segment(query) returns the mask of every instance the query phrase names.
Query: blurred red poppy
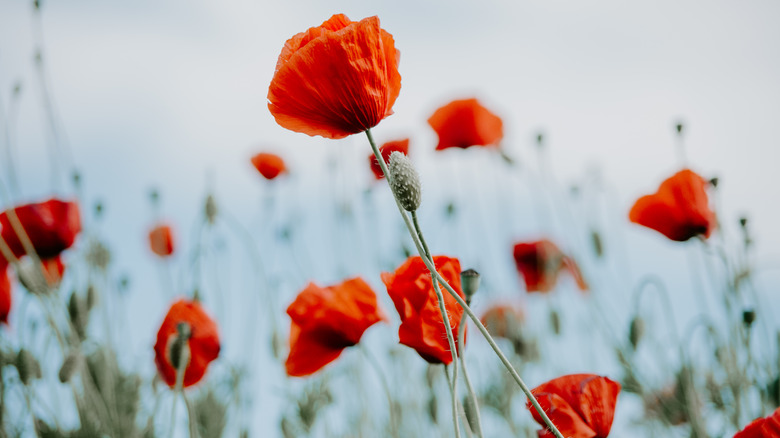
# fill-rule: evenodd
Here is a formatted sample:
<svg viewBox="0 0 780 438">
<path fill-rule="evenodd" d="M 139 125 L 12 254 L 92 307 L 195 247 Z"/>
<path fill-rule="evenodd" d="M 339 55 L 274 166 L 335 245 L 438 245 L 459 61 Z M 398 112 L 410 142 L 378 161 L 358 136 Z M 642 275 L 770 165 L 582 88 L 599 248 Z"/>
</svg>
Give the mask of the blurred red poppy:
<svg viewBox="0 0 780 438">
<path fill-rule="evenodd" d="M 431 275 L 420 256 L 409 257 L 394 273 L 382 273 L 381 277 L 394 304 L 401 318 L 399 333 L 400 343 L 415 349 L 422 358 L 431 363 L 451 364 L 452 358 L 442 317 L 439 308 L 437 297 L 432 285 Z M 464 298 L 460 278 L 461 267 L 458 259 L 445 256 L 435 256 L 433 260 L 437 270 L 459 295 Z M 457 346 L 457 336 L 463 309 L 451 295 L 442 287 L 445 305 Z"/>
<path fill-rule="evenodd" d="M 757 419 L 752 422 L 743 429 L 735 434 L 733 438 L 780 438 L 780 407 L 773 412 L 773 413 L 766 417 Z"/>
<path fill-rule="evenodd" d="M 61 281 L 66 268 L 61 256 L 41 260 L 41 267 L 49 287 L 56 287 Z"/>
<path fill-rule="evenodd" d="M 270 153 L 258 153 L 252 157 L 251 162 L 258 172 L 266 179 L 271 180 L 288 171 L 284 161 L 280 156 Z"/>
<path fill-rule="evenodd" d="M 554 289 L 559 275 L 562 270 L 567 270 L 575 280 L 580 290 L 584 291 L 588 289 L 581 272 L 574 260 L 565 254 L 550 240 L 544 239 L 539 241 L 514 244 L 514 258 L 517 270 L 523 277 L 527 292 L 549 292 Z"/>
<path fill-rule="evenodd" d="M 481 318 L 483 324 L 491 335 L 498 337 L 509 339 L 513 339 L 518 336 L 522 325 L 524 321 L 524 316 L 522 311 L 514 306 L 509 304 L 498 304 L 491 307 L 485 312 Z"/>
<path fill-rule="evenodd" d="M 275 72 L 268 93 L 268 108 L 280 126 L 293 131 L 335 139 L 362 132 L 377 125 L 384 118 L 392 114 L 392 107 L 400 92 L 401 77 L 398 71 L 400 52 L 395 49 L 393 37 L 381 28 L 378 17 L 369 17 L 357 22 L 352 21 L 343 14 L 333 16 L 318 27 L 314 27 L 294 36 L 286 42 L 278 59 Z"/>
<path fill-rule="evenodd" d="M 292 320 L 290 338 L 290 351 L 285 364 L 287 374 L 291 376 L 302 376 L 311 375 L 336 359 L 344 349 L 357 344 L 365 331 L 374 324 L 387 319 L 378 307 L 376 294 L 365 281 L 358 277 L 347 280 L 339 284 L 322 288 L 311 282 L 286 310 Z"/>
<path fill-rule="evenodd" d="M 174 243 L 172 227 L 167 224 L 157 224 L 149 233 L 149 241 L 152 252 L 161 257 L 166 257 L 171 255 L 174 251 Z"/>
<path fill-rule="evenodd" d="M 8 272 L 9 268 L 9 264 L 0 262 L 0 323 L 8 324 L 8 316 L 10 313 L 12 301 L 12 295 L 11 284 Z"/>
<path fill-rule="evenodd" d="M 449 148 L 467 148 L 473 146 L 497 146 L 503 137 L 503 123 L 501 119 L 479 103 L 475 98 L 460 100 L 456 100 L 436 110 L 428 120 L 429 125 L 436 131 L 439 139 L 436 150 L 443 150 Z"/>
<path fill-rule="evenodd" d="M 400 152 L 408 156 L 409 142 L 409 138 L 401 140 L 391 141 L 384 144 L 380 147 L 380 153 L 385 163 L 388 163 L 390 155 L 394 152 Z M 384 178 L 384 175 L 378 161 L 374 155 L 370 154 L 368 157 L 371 169 L 374 175 L 377 180 Z"/>
<path fill-rule="evenodd" d="M 218 357 L 220 350 L 220 342 L 216 323 L 207 315 L 198 302 L 181 299 L 171 306 L 160 327 L 154 348 L 155 352 L 155 362 L 162 380 L 172 388 L 176 383 L 176 371 L 171 358 L 171 347 L 177 339 L 179 333 L 178 324 L 185 323 L 189 328 L 189 337 L 187 344 L 190 351 L 189 360 L 184 373 L 183 387 L 189 387 L 199 382 L 206 373 L 209 363 Z"/>
<path fill-rule="evenodd" d="M 702 177 L 688 169 L 684 169 L 662 182 L 656 193 L 639 198 L 630 210 L 629 217 L 630 221 L 657 231 L 674 241 L 686 241 L 699 235 L 707 239 L 716 225 L 715 213 L 710 209 L 706 188 L 708 184 Z"/>
<path fill-rule="evenodd" d="M 535 388 L 532 392 L 547 415 L 563 435 L 569 438 L 606 438 L 609 434 L 612 425 L 617 398 L 621 385 L 611 379 L 591 374 L 574 374 L 560 377 L 547 382 Z M 537 432 L 540 438 L 549 438 L 555 436 L 547 430 L 544 422 L 529 402 L 527 406 L 536 421 L 546 429 Z"/>
<path fill-rule="evenodd" d="M 73 201 L 62 201 L 58 199 L 50 199 L 43 202 L 23 205 L 13 208 L 22 226 L 38 256 L 42 259 L 51 258 L 57 256 L 63 251 L 71 247 L 81 230 L 80 214 L 77 203 Z M 0 214 L 0 225 L 2 237 L 16 257 L 23 257 L 26 253 L 24 247 L 11 222 L 8 210 Z"/>
</svg>

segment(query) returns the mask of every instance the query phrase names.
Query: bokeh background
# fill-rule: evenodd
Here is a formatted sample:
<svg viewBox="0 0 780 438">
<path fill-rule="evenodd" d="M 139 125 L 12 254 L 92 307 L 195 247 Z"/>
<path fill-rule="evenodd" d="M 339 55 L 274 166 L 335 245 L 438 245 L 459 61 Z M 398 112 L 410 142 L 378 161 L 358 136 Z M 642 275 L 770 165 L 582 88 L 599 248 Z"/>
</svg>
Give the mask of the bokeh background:
<svg viewBox="0 0 780 438">
<path fill-rule="evenodd" d="M 565 194 L 570 186 L 595 179 L 603 181 L 612 201 L 603 207 L 614 236 L 631 254 L 630 260 L 613 260 L 612 270 L 623 270 L 628 284 L 647 271 L 663 274 L 679 297 L 681 322 L 691 318 L 697 304 L 691 292 L 689 248 L 668 242 L 650 231 L 628 224 L 627 212 L 636 196 L 654 191 L 660 181 L 685 163 L 706 177 L 719 177 L 720 220 L 733 226 L 741 215 L 749 216 L 758 264 L 779 266 L 780 127 L 780 4 L 770 1 L 730 2 L 516 2 L 488 0 L 478 2 L 248 1 L 42 1 L 39 21 L 30 1 L 0 0 L 0 106 L 2 141 L 12 143 L 20 190 L 16 201 L 35 200 L 56 193 L 73 194 L 69 173 L 51 171 L 52 158 L 64 169 L 76 166 L 82 175 L 84 211 L 100 201 L 106 208 L 96 232 L 109 243 L 117 276 L 131 279 L 121 305 L 128 318 L 117 336 L 128 344 L 126 361 L 153 373 L 152 344 L 157 326 L 173 296 L 147 246 L 146 234 L 155 217 L 147 195 L 153 187 L 161 193 L 161 216 L 175 224 L 181 249 L 174 290 L 187 291 L 187 253 L 195 246 L 205 195 L 213 192 L 221 207 L 256 236 L 271 273 L 284 272 L 276 305 L 282 309 L 309 278 L 325 285 L 374 268 L 360 258 L 321 261 L 335 245 L 368 242 L 371 233 L 329 232 L 339 217 L 339 206 L 355 204 L 374 181 L 366 165 L 369 149 L 362 135 L 335 142 L 289 132 L 276 125 L 266 106 L 267 89 L 284 40 L 341 12 L 354 19 L 377 14 L 401 51 L 402 91 L 391 115 L 374 130 L 379 142 L 410 136 L 412 157 L 421 169 L 426 197 L 438 200 L 422 207 L 423 226 L 435 229 L 450 198 L 475 209 L 458 227 L 431 232 L 433 252 L 452 252 L 468 265 L 490 272 L 494 264 L 505 264 L 492 281 L 494 295 L 521 293 L 517 277 L 506 275 L 512 240 L 551 235 L 563 240 L 570 236 L 565 223 L 539 220 L 539 186 L 527 183 L 548 170 L 555 176 L 546 189 Z M 436 108 L 454 98 L 475 96 L 505 120 L 504 149 L 518 164 L 510 170 L 496 157 L 470 150 L 433 153 L 436 137 L 425 121 Z M 243 269 L 241 245 L 228 233 L 214 238 L 227 249 L 212 260 L 223 265 L 232 299 L 243 300 L 240 290 L 255 281 Z M 289 164 L 290 177 L 273 187 L 255 172 L 248 159 L 259 150 L 280 153 Z M 297 263 L 275 240 L 281 226 L 300 220 Z M 274 401 L 257 399 L 257 431 L 274 415 Z M 630 301 L 613 287 L 600 299 L 616 303 L 617 313 Z M 476 249 L 476 226 L 496 231 L 484 249 Z M 388 193 L 379 196 L 377 217 L 395 214 Z M 544 132 L 547 169 L 540 167 L 534 141 Z M 764 290 L 771 290 L 780 278 L 776 270 L 757 277 Z M 684 162 L 673 126 L 684 123 Z M 34 60 L 37 50 L 42 53 L 43 77 Z M 51 154 L 53 138 L 60 143 L 60 154 Z M 55 119 L 49 121 L 45 107 L 53 104 Z M 257 359 L 261 374 L 272 367 Z M 619 415 L 618 423 L 628 427 L 629 417 Z M 396 234 L 397 222 L 382 218 Z M 626 314 L 614 323 L 625 327 Z M 370 282 L 382 291 L 377 277 Z M 780 300 L 769 298 L 776 310 Z"/>
</svg>

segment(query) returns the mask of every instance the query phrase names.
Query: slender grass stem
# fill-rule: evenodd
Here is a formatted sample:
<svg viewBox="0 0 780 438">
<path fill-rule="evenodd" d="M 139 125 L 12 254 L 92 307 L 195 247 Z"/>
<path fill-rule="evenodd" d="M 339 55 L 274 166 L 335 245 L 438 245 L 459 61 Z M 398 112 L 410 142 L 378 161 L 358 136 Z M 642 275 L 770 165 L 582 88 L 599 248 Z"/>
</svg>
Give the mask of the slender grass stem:
<svg viewBox="0 0 780 438">
<path fill-rule="evenodd" d="M 366 347 L 361 344 L 359 344 L 360 349 L 379 378 L 387 399 L 389 412 L 389 418 L 392 436 L 395 438 L 399 438 L 399 433 L 398 429 L 399 423 L 396 417 L 396 412 L 391 393 L 390 387 L 387 381 L 386 375 L 379 362 L 370 352 Z"/>
<path fill-rule="evenodd" d="M 468 417 L 470 429 L 474 430 L 479 438 L 483 438 L 483 435 L 481 423 L 481 417 L 477 395 L 472 385 L 469 377 L 464 354 L 464 344 L 465 330 L 467 322 L 465 313 L 463 314 L 460 321 L 458 337 L 458 350 L 460 353 L 461 366 L 465 383 L 469 394 L 473 417 Z"/>
<path fill-rule="evenodd" d="M 526 396 L 549 429 L 556 438 L 565 438 L 552 422 L 520 376 L 484 326 L 467 304 L 436 270 L 432 262 L 426 255 L 417 237 L 412 224 L 405 212 L 398 199 L 394 196 L 397 207 L 403 218 L 408 231 L 423 261 L 429 269 L 464 310 L 499 358 L 502 363 Z M 375 156 L 382 169 L 388 183 L 392 183 L 387 166 L 382 157 L 370 131 L 366 130 L 366 134 Z"/>
</svg>

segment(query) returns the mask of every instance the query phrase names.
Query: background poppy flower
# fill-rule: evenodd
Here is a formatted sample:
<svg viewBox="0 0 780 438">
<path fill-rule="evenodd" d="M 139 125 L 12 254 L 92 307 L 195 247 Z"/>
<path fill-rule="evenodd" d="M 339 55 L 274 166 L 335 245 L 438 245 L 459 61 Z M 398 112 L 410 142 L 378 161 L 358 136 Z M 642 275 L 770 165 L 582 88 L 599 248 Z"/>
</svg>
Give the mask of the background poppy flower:
<svg viewBox="0 0 780 438">
<path fill-rule="evenodd" d="M 524 321 L 524 316 L 521 310 L 509 304 L 499 304 L 491 307 L 485 312 L 481 318 L 483 324 L 491 335 L 498 337 L 509 339 L 513 339 L 519 334 L 521 326 Z"/>
<path fill-rule="evenodd" d="M 766 417 L 757 419 L 752 422 L 743 429 L 735 434 L 733 438 L 780 438 L 780 408 L 778 408 L 770 415 Z"/>
<path fill-rule="evenodd" d="M 587 286 L 580 270 L 574 260 L 567 256 L 550 240 L 545 239 L 534 242 L 518 243 L 514 246 L 513 254 L 517 270 L 523 277 L 527 292 L 549 292 L 554 289 L 559 275 L 562 270 L 567 270 L 574 278 L 580 290 L 587 291 Z"/>
<path fill-rule="evenodd" d="M 663 181 L 656 193 L 639 198 L 630 210 L 629 217 L 630 221 L 655 230 L 663 234 L 668 238 L 675 241 L 686 241 L 695 236 L 702 236 L 707 239 L 716 224 L 715 213 L 710 209 L 706 188 L 708 183 L 699 175 L 688 169 L 684 169 Z"/>
<path fill-rule="evenodd" d="M 268 106 L 277 123 L 284 128 L 312 136 L 317 135 L 327 138 L 336 139 L 364 131 L 375 126 L 383 119 L 392 114 L 392 107 L 400 91 L 401 79 L 398 69 L 400 54 L 395 48 L 392 36 L 381 28 L 378 17 L 369 17 L 354 23 L 343 14 L 333 16 L 318 27 L 314 27 L 294 36 L 286 42 L 278 59 L 275 72 L 268 93 Z"/>
<path fill-rule="evenodd" d="M 278 155 L 270 153 L 258 153 L 251 158 L 251 162 L 258 172 L 265 178 L 269 180 L 273 180 L 280 175 L 287 172 L 287 168 L 283 159 Z"/>
<path fill-rule="evenodd" d="M 218 357 L 220 350 L 220 342 L 216 323 L 207 315 L 198 302 L 181 299 L 171 306 L 160 327 L 154 348 L 155 352 L 155 362 L 162 380 L 172 388 L 176 383 L 176 370 L 170 360 L 170 347 L 178 335 L 177 328 L 179 323 L 186 323 L 190 326 L 191 335 L 188 341 L 190 352 L 190 360 L 184 374 L 183 387 L 189 387 L 199 382 L 205 374 L 209 363 Z"/>
<path fill-rule="evenodd" d="M 621 385 L 611 379 L 591 374 L 574 374 L 560 377 L 549 381 L 535 388 L 532 392 L 550 419 L 564 436 L 571 438 L 606 438 L 609 434 L 612 425 L 617 398 Z M 527 406 L 537 423 L 545 427 L 545 423 L 529 402 Z M 547 438 L 555 436 L 546 429 L 539 432 L 539 437 Z"/>
<path fill-rule="evenodd" d="M 171 255 L 174 250 L 173 232 L 171 226 L 166 224 L 161 224 L 154 227 L 149 233 L 149 241 L 151 250 L 157 255 L 161 257 L 166 257 Z"/>
<path fill-rule="evenodd" d="M 7 263 L 0 263 L 0 323 L 8 324 L 8 315 L 10 315 L 12 295 L 11 284 L 8 272 L 9 266 Z"/>
<path fill-rule="evenodd" d="M 431 363 L 451 364 L 452 357 L 436 294 L 433 288 L 429 270 L 419 256 L 409 258 L 393 273 L 382 273 L 381 277 L 394 304 L 401 318 L 399 333 L 400 343 L 415 349 L 422 358 Z M 437 270 L 461 297 L 464 297 L 461 287 L 460 275 L 461 269 L 458 259 L 445 256 L 435 256 L 433 260 Z M 443 290 L 444 300 L 456 345 L 458 341 L 457 336 L 463 310 L 457 302 L 448 292 Z"/>
<path fill-rule="evenodd" d="M 407 139 L 392 141 L 385 143 L 380 147 L 380 153 L 385 163 L 388 163 L 390 155 L 395 151 L 408 155 L 409 143 L 408 137 Z M 378 161 L 374 155 L 370 154 L 368 157 L 371 169 L 374 175 L 377 180 L 384 178 L 384 175 Z"/>
<path fill-rule="evenodd" d="M 22 205 L 14 208 L 16 214 L 31 242 L 38 256 L 43 259 L 54 257 L 72 246 L 81 230 L 80 214 L 77 203 L 72 201 L 62 201 L 54 198 L 43 202 Z M 26 252 L 10 221 L 8 211 L 4 211 L 0 216 L 0 233 L 16 257 L 23 257 Z"/>
<path fill-rule="evenodd" d="M 451 102 L 436 110 L 428 120 L 429 125 L 436 131 L 439 141 L 435 150 L 443 150 L 449 148 L 467 148 L 473 146 L 486 146 L 497 145 L 503 137 L 503 125 L 502 120 L 479 103 L 474 97 L 470 99 L 456 100 Z"/>
<path fill-rule="evenodd" d="M 288 308 L 287 313 L 291 317 L 290 350 L 285 366 L 288 376 L 306 376 L 314 373 L 337 358 L 344 349 L 357 344 L 365 331 L 374 324 L 387 319 L 378 307 L 376 294 L 362 278 L 352 278 L 339 284 L 322 288 L 311 282 Z"/>
</svg>

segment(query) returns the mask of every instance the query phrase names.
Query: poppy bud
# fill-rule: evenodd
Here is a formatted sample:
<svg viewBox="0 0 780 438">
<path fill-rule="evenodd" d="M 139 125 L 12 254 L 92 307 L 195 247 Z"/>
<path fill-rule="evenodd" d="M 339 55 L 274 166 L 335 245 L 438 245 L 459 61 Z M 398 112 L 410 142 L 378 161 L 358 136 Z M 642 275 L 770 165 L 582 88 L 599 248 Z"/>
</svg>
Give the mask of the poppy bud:
<svg viewBox="0 0 780 438">
<path fill-rule="evenodd" d="M 753 309 L 747 309 L 743 311 L 743 322 L 746 327 L 746 328 L 750 328 L 756 318 L 756 311 Z"/>
<path fill-rule="evenodd" d="M 594 229 L 591 233 L 591 240 L 594 252 L 597 257 L 601 258 L 603 255 L 603 245 L 600 233 Z"/>
<path fill-rule="evenodd" d="M 214 225 L 218 211 L 215 199 L 213 195 L 209 194 L 206 200 L 204 211 L 205 211 L 205 216 L 210 225 Z"/>
<path fill-rule="evenodd" d="M 682 122 L 678 122 L 675 126 L 676 131 L 678 134 L 682 134 L 682 133 L 684 126 Z"/>
<path fill-rule="evenodd" d="M 719 183 L 719 179 L 718 177 L 714 177 L 709 180 L 709 184 L 714 188 L 717 188 Z"/>
<path fill-rule="evenodd" d="M 629 340 L 633 348 L 636 349 L 639 342 L 643 336 L 645 330 L 645 326 L 644 321 L 640 316 L 635 316 L 631 321 L 629 329 Z"/>
<path fill-rule="evenodd" d="M 90 284 L 87 289 L 86 298 L 86 306 L 88 311 L 92 309 L 96 303 L 96 291 L 94 285 Z"/>
<path fill-rule="evenodd" d="M 189 348 L 188 341 L 192 334 L 190 325 L 185 322 L 181 322 L 176 325 L 177 332 L 177 336 L 169 348 L 169 356 L 171 364 L 176 370 L 180 370 L 180 365 L 184 362 L 184 367 L 186 367 L 189 362 Z"/>
<path fill-rule="evenodd" d="M 473 432 L 480 429 L 479 421 L 477 415 L 477 411 L 478 407 L 473 404 L 470 397 L 465 397 L 463 400 L 463 406 L 465 415 L 469 429 Z"/>
<path fill-rule="evenodd" d="M 20 380 L 24 385 L 28 385 L 32 379 L 40 379 L 42 376 L 40 365 L 36 358 L 27 350 L 23 349 L 20 349 L 17 355 L 15 363 Z"/>
<path fill-rule="evenodd" d="M 419 207 L 421 202 L 421 186 L 418 174 L 409 158 L 400 152 L 394 152 L 390 155 L 389 164 L 389 170 L 392 180 L 391 187 L 394 194 L 401 204 L 404 209 L 410 212 L 416 211 Z"/>
<path fill-rule="evenodd" d="M 428 413 L 431 420 L 434 424 L 437 424 L 437 413 L 438 407 L 437 400 L 435 396 L 431 396 L 429 399 L 427 407 L 428 407 Z"/>
<path fill-rule="evenodd" d="M 150 200 L 153 205 L 156 205 L 159 200 L 159 193 L 157 189 L 154 188 L 150 190 L 149 195 Z"/>
<path fill-rule="evenodd" d="M 101 217 L 104 210 L 104 205 L 101 200 L 94 203 L 94 214 L 96 218 L 100 218 Z"/>
<path fill-rule="evenodd" d="M 68 311 L 71 322 L 80 340 L 84 340 L 86 337 L 87 315 L 88 312 L 86 304 L 83 300 L 79 298 L 75 290 L 71 295 L 68 304 Z"/>
<path fill-rule="evenodd" d="M 447 217 L 449 218 L 454 216 L 457 211 L 456 205 L 454 202 L 450 202 L 446 205 L 445 212 Z"/>
<path fill-rule="evenodd" d="M 476 270 L 472 269 L 468 269 L 460 273 L 462 289 L 466 297 L 467 304 L 471 303 L 471 299 L 479 288 L 480 284 L 480 274 Z"/>
<path fill-rule="evenodd" d="M 79 363 L 79 355 L 73 351 L 68 354 L 64 360 L 62 365 L 59 371 L 58 376 L 61 383 L 65 383 L 69 381 L 78 367 Z"/>
<path fill-rule="evenodd" d="M 541 148 L 544 144 L 544 134 L 540 132 L 540 133 L 537 134 L 536 138 L 537 146 Z"/>
<path fill-rule="evenodd" d="M 742 228 L 746 228 L 748 222 L 748 218 L 744 216 L 743 216 L 739 218 L 739 223 Z"/>
<path fill-rule="evenodd" d="M 72 180 L 73 184 L 76 189 L 79 189 L 81 185 L 81 175 L 79 171 L 75 170 L 74 170 L 71 175 Z"/>
<path fill-rule="evenodd" d="M 23 287 L 33 294 L 38 294 L 42 295 L 47 293 L 49 289 L 47 282 L 44 276 L 40 265 L 36 265 L 30 258 L 26 258 L 19 263 L 17 273 L 18 278 Z"/>
<path fill-rule="evenodd" d="M 561 331 L 561 324 L 560 317 L 559 313 L 555 310 L 551 310 L 549 315 L 550 321 L 550 325 L 554 334 L 559 335 Z"/>
</svg>

